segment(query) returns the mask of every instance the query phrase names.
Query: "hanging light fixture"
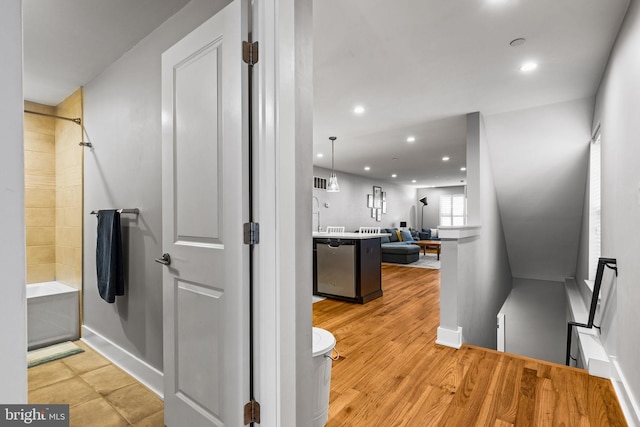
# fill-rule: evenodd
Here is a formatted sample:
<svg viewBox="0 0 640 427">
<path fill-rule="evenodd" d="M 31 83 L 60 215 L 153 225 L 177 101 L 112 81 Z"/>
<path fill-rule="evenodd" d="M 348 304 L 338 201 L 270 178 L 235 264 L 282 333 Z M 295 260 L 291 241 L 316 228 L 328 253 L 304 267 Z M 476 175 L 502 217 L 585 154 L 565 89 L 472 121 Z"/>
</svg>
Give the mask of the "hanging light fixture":
<svg viewBox="0 0 640 427">
<path fill-rule="evenodd" d="M 328 138 L 331 140 L 332 148 L 332 166 L 331 173 L 327 187 L 326 191 L 329 192 L 339 192 L 340 188 L 337 179 L 334 168 L 334 143 L 337 138 L 334 136 Z"/>
</svg>

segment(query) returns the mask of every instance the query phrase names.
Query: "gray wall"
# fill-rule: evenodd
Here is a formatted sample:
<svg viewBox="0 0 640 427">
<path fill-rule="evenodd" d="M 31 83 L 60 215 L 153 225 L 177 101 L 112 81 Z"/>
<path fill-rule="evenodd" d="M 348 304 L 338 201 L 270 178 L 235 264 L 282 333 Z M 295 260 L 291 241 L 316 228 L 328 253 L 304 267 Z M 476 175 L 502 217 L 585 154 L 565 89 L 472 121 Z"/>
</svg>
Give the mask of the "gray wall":
<svg viewBox="0 0 640 427">
<path fill-rule="evenodd" d="M 2 240 L 0 247 L 0 257 L 3 266 L 2 295 L 0 299 L 0 323 L 5 344 L 0 355 L 0 401 L 4 404 L 27 403 L 26 326 L 26 309 L 25 292 L 26 288 L 25 251 L 23 114 L 22 73 L 22 12 L 20 0 L 5 0 L 0 5 L 0 56 L 2 60 L 0 71 L 0 140 L 2 141 L 3 153 L 0 157 L 0 193 L 2 222 L 0 220 L 0 233 Z"/>
<path fill-rule="evenodd" d="M 565 277 L 574 276 L 575 272 L 586 182 L 592 110 L 592 98 L 573 101 L 485 117 L 486 127 L 497 193 L 513 277 L 555 281 L 563 281 Z"/>
<path fill-rule="evenodd" d="M 85 151 L 84 214 L 84 324 L 157 369 L 162 370 L 162 267 L 153 260 L 162 253 L 161 166 L 161 53 L 226 5 L 227 1 L 194 0 L 186 6 L 84 87 L 84 115 L 87 132 L 95 148 Z M 107 304 L 98 296 L 95 273 L 96 217 L 88 214 L 91 210 L 106 208 L 137 208 L 141 208 L 139 217 L 123 215 L 123 236 L 125 249 L 126 295 L 118 298 L 115 304 Z"/>
<path fill-rule="evenodd" d="M 418 200 L 416 196 L 416 189 L 411 187 L 372 180 L 368 178 L 336 171 L 341 192 L 335 193 L 329 193 L 323 190 L 313 189 L 313 195 L 317 197 L 320 203 L 320 222 L 323 229 L 327 226 L 345 226 L 347 231 L 357 230 L 361 226 L 374 226 L 383 228 L 398 227 L 401 221 L 407 221 L 407 226 L 416 228 L 419 224 Z M 371 209 L 367 207 L 367 194 L 372 194 L 374 185 L 382 187 L 382 191 L 386 192 L 387 214 L 382 214 L 382 222 L 377 222 L 371 215 Z M 314 176 L 329 178 L 330 170 L 314 166 Z M 315 201 L 310 200 L 313 212 L 317 210 Z M 329 203 L 329 208 L 325 207 L 325 203 Z"/>
<path fill-rule="evenodd" d="M 617 290 L 617 329 L 602 331 L 605 347 L 609 354 L 617 357 L 618 364 L 630 390 L 636 397 L 640 396 L 640 365 L 637 360 L 640 349 L 640 335 L 637 331 L 638 315 L 638 305 L 640 301 L 640 264 L 637 259 L 640 252 L 640 205 L 639 193 L 640 181 L 640 144 L 638 138 L 640 134 L 640 121 L 637 116 L 640 109 L 640 63 L 638 53 L 640 42 L 640 2 L 632 1 L 614 47 L 604 76 L 597 94 L 593 128 L 600 125 L 602 142 L 602 256 L 617 258 L 619 273 L 615 286 Z M 614 335 L 615 339 L 611 340 L 609 335 Z"/>
<path fill-rule="evenodd" d="M 438 228 L 440 220 L 439 214 L 440 212 L 440 196 L 444 195 L 465 194 L 466 190 L 464 186 L 453 186 L 449 187 L 421 188 L 417 190 L 417 228 Z M 423 208 L 422 203 L 418 201 L 426 195 L 427 197 L 428 205 Z M 424 224 L 421 224 L 423 209 L 424 211 Z"/>
<path fill-rule="evenodd" d="M 560 364 L 565 364 L 566 334 L 566 317 L 567 303 L 564 283 L 543 281 L 528 279 L 514 279 L 513 289 L 501 311 L 505 316 L 505 352 L 512 353 L 544 360 Z"/>
</svg>

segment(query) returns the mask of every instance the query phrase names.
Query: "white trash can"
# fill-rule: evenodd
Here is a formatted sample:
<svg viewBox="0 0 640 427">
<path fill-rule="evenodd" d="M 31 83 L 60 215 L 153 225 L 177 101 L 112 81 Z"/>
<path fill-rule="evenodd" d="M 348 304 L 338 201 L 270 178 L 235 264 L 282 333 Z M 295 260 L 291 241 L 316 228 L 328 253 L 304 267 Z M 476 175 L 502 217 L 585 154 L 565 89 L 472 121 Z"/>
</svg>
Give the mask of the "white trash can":
<svg viewBox="0 0 640 427">
<path fill-rule="evenodd" d="M 313 327 L 312 334 L 313 376 L 314 385 L 313 390 L 313 416 L 312 427 L 323 427 L 326 423 L 328 418 L 331 373 L 332 361 L 332 355 L 336 342 L 335 337 L 329 332 L 320 328 Z"/>
</svg>

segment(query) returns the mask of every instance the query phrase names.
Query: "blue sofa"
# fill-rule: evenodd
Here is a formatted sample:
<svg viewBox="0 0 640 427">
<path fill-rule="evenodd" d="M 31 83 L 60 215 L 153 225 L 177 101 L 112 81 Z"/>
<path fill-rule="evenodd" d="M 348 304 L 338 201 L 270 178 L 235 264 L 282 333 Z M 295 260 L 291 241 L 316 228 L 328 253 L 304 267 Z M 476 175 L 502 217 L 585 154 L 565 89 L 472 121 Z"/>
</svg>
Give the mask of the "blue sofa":
<svg viewBox="0 0 640 427">
<path fill-rule="evenodd" d="M 381 237 L 381 245 L 382 261 L 385 262 L 405 264 L 409 264 L 418 261 L 420 252 L 420 247 L 411 243 L 415 240 L 420 240 L 419 236 L 417 232 L 412 233 L 408 231 L 401 231 L 399 239 L 397 228 L 390 228 L 388 229 L 381 229 L 381 233 L 388 233 L 392 235 L 388 236 Z"/>
<path fill-rule="evenodd" d="M 440 240 L 440 238 L 438 234 L 438 230 L 436 229 L 422 229 L 422 231 L 418 233 L 419 240 Z M 435 235 L 432 234 L 434 234 L 434 230 L 435 230 Z"/>
</svg>

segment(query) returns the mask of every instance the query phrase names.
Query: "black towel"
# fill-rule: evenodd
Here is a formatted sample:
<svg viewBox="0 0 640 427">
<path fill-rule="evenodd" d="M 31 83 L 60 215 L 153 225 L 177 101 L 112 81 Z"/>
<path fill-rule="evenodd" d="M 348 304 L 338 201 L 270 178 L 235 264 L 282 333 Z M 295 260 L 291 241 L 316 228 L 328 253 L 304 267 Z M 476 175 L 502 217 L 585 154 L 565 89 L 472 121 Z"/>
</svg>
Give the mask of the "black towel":
<svg viewBox="0 0 640 427">
<path fill-rule="evenodd" d="M 100 210 L 98 213 L 97 240 L 96 255 L 97 279 L 99 294 L 107 303 L 115 303 L 115 295 L 119 296 L 124 295 L 124 282 L 123 259 L 120 213 L 115 210 Z"/>
</svg>

